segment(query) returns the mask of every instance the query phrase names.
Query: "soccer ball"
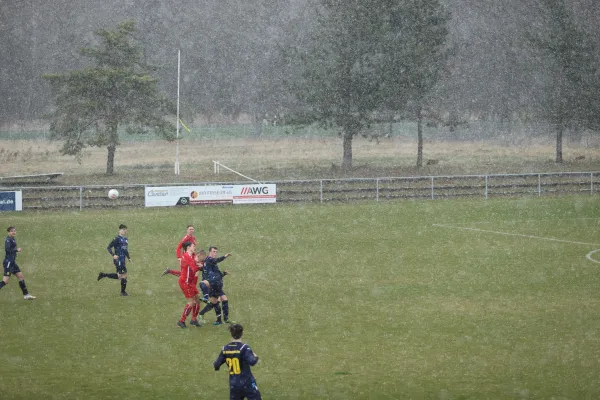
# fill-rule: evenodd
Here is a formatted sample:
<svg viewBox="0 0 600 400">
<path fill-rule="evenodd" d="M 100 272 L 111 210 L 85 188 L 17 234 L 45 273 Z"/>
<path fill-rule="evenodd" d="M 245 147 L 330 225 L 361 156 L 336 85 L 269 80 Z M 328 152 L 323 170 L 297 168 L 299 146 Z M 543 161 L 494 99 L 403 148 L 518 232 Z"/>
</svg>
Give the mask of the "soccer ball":
<svg viewBox="0 0 600 400">
<path fill-rule="evenodd" d="M 119 197 L 119 192 L 115 189 L 110 189 L 108 193 L 108 197 L 111 199 L 115 199 Z"/>
</svg>

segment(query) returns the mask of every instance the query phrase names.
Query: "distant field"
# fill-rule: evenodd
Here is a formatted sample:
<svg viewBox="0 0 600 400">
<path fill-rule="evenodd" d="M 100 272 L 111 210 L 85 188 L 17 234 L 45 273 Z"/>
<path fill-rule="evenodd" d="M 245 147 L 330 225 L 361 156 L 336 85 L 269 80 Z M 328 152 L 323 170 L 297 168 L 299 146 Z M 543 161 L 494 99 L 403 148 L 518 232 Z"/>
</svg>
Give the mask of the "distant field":
<svg viewBox="0 0 600 400">
<path fill-rule="evenodd" d="M 285 205 L 39 213 L 33 212 L 3 214 L 4 223 L 18 226 L 17 243 L 24 249 L 18 259 L 31 292 L 39 297 L 31 303 L 23 300 L 15 278 L 0 293 L 2 350 L 0 354 L 0 386 L 3 399 L 52 399 L 227 398 L 227 374 L 213 372 L 211 365 L 228 336 L 225 327 L 179 328 L 175 324 L 185 303 L 174 277 L 159 277 L 165 266 L 175 266 L 174 248 L 189 223 L 195 223 L 200 246 L 218 245 L 222 251 L 235 254 L 222 265 L 233 273 L 224 286 L 231 300 L 232 317 L 246 326 L 245 339 L 262 360 L 253 370 L 265 399 L 591 399 L 600 397 L 597 372 L 600 368 L 600 263 L 600 211 L 597 196 L 509 200 L 461 200 L 289 206 Z M 120 297 L 117 281 L 96 281 L 98 271 L 110 271 L 113 267 L 105 248 L 121 222 L 128 224 L 132 259 L 127 299 Z"/>
<path fill-rule="evenodd" d="M 220 174 L 214 174 L 213 159 L 255 180 L 281 180 L 350 177 L 367 177 L 512 173 L 528 173 L 570 171 L 600 171 L 600 147 L 564 142 L 564 164 L 556 164 L 554 142 L 548 138 L 513 143 L 505 141 L 442 141 L 426 135 L 423 152 L 424 167 L 416 168 L 417 144 L 414 136 L 397 136 L 372 140 L 358 136 L 353 141 L 353 168 L 349 171 L 340 170 L 342 155 L 342 140 L 336 136 L 297 136 L 231 137 L 224 133 L 223 137 L 211 136 L 182 140 L 179 145 L 180 176 L 174 176 L 177 144 L 164 141 L 126 141 L 117 148 L 115 160 L 115 175 L 106 176 L 106 148 L 89 148 L 85 150 L 79 163 L 74 157 L 59 155 L 60 143 L 41 140 L 0 140 L 0 177 L 57 172 L 65 173 L 56 183 L 63 185 L 192 182 L 238 181 L 245 179 L 222 168 Z M 426 165 L 428 160 L 434 160 L 434 165 Z"/>
</svg>

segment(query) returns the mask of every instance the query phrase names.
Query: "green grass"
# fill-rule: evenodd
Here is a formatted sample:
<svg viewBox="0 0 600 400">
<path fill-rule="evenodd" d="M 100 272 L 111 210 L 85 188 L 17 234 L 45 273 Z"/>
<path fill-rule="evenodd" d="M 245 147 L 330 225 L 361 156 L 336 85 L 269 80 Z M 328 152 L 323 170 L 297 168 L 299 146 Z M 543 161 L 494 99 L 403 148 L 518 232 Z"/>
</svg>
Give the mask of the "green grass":
<svg viewBox="0 0 600 400">
<path fill-rule="evenodd" d="M 600 282 L 599 265 L 584 258 L 587 253 L 600 247 L 600 210 L 597 197 L 581 197 L 507 200 L 463 200 L 322 205 L 285 205 L 40 213 L 32 212 L 3 214 L 4 225 L 16 225 L 18 245 L 24 249 L 18 260 L 35 301 L 24 301 L 15 278 L 0 293 L 2 351 L 0 355 L 1 399 L 47 399 L 228 398 L 227 373 L 212 371 L 212 363 L 229 337 L 226 328 L 209 326 L 181 330 L 175 325 L 185 302 L 173 276 L 159 277 L 164 267 L 176 265 L 174 250 L 188 223 L 195 223 L 200 247 L 216 246 L 235 255 L 221 265 L 233 273 L 224 279 L 233 318 L 245 326 L 244 338 L 262 359 L 253 371 L 265 399 L 592 399 L 600 397 Z M 122 221 L 128 225 L 132 259 L 128 290 L 131 297 L 120 298 L 118 281 L 96 281 L 98 271 L 113 271 L 111 260 L 105 248 Z M 533 237 L 503 235 L 499 233 L 525 234 Z"/>
</svg>

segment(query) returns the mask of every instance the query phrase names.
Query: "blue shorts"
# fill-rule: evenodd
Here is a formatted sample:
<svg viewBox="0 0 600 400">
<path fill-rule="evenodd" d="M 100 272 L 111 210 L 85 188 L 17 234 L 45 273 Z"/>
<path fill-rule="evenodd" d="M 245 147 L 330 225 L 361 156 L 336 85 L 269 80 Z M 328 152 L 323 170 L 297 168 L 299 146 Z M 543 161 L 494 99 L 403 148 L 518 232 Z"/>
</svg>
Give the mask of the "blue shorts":
<svg viewBox="0 0 600 400">
<path fill-rule="evenodd" d="M 219 282 L 210 282 L 209 297 L 218 297 L 226 295 L 223 291 L 223 284 Z"/>
<path fill-rule="evenodd" d="M 114 260 L 113 261 L 116 268 L 117 275 L 118 274 L 126 274 L 127 272 L 126 264 L 125 262 L 125 258 L 123 257 L 124 258 L 119 257 L 118 259 Z"/>
<path fill-rule="evenodd" d="M 10 261 L 4 260 L 3 262 L 3 266 L 4 272 L 3 276 L 7 276 L 8 277 L 12 275 L 10 274 L 15 274 L 21 272 L 16 262 L 14 261 Z"/>
<path fill-rule="evenodd" d="M 254 379 L 250 379 L 252 380 L 243 388 L 238 388 L 230 387 L 230 400 L 241 400 L 245 399 L 252 400 L 261 400 L 262 398 L 259 390 Z"/>
</svg>

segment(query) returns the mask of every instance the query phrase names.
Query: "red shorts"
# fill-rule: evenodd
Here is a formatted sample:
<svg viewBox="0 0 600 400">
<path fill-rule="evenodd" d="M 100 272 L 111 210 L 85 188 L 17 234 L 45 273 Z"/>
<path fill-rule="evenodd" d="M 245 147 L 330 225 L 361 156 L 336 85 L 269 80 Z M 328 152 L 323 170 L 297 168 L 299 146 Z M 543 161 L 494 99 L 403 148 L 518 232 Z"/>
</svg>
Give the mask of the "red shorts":
<svg viewBox="0 0 600 400">
<path fill-rule="evenodd" d="M 198 288 L 194 285 L 188 284 L 184 282 L 179 282 L 180 287 L 183 293 L 186 298 L 192 298 L 197 295 L 199 294 Z"/>
</svg>

